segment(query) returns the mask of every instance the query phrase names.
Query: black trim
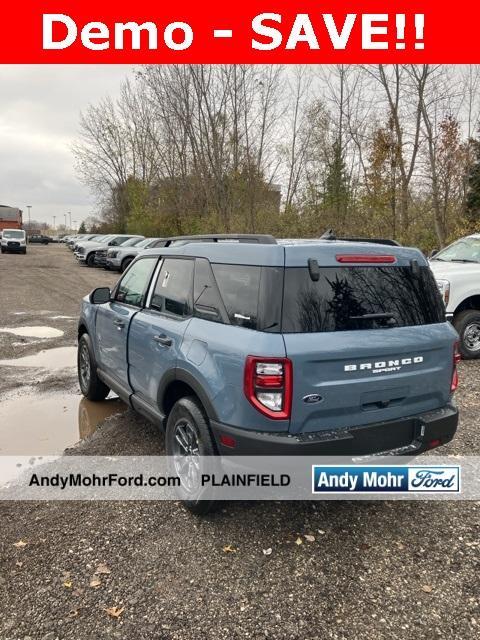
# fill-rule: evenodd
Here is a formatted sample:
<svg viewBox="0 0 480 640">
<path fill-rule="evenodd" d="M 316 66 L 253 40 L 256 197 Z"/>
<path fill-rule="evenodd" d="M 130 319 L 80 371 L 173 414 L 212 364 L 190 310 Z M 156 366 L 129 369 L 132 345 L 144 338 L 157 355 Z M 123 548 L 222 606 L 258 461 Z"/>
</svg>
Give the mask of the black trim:
<svg viewBox="0 0 480 640">
<path fill-rule="evenodd" d="M 157 392 L 158 404 L 161 410 L 164 410 L 165 395 L 167 388 L 170 384 L 178 381 L 186 384 L 190 386 L 200 400 L 208 416 L 209 420 L 217 420 L 218 418 L 212 402 L 198 381 L 189 371 L 180 368 L 176 368 L 166 372 L 162 378 Z"/>
<path fill-rule="evenodd" d="M 165 427 L 165 415 L 157 409 L 143 399 L 134 394 L 130 398 L 130 402 L 133 409 L 144 416 L 151 421 L 156 424 L 157 424 L 163 428 Z"/>
<path fill-rule="evenodd" d="M 99 378 L 113 391 L 129 406 L 133 406 L 130 399 L 132 394 L 131 390 L 126 387 L 118 382 L 118 380 L 112 377 L 100 368 L 98 366 L 96 370 Z"/>
<path fill-rule="evenodd" d="M 442 445 L 450 441 L 455 434 L 458 423 L 458 409 L 452 402 L 439 409 L 397 420 L 367 425 L 360 427 L 310 433 L 292 434 L 285 432 L 260 432 L 228 426 L 211 419 L 210 425 L 220 453 L 226 455 L 303 455 L 358 456 L 378 455 L 382 453 L 392 453 L 398 455 L 417 455 L 429 449 L 428 442 L 438 439 Z M 235 439 L 237 446 L 233 449 L 220 444 L 220 434 L 229 435 Z M 392 439 L 392 431 L 398 428 L 399 439 L 397 444 Z M 409 429 L 411 433 L 410 441 L 404 440 Z"/>
</svg>

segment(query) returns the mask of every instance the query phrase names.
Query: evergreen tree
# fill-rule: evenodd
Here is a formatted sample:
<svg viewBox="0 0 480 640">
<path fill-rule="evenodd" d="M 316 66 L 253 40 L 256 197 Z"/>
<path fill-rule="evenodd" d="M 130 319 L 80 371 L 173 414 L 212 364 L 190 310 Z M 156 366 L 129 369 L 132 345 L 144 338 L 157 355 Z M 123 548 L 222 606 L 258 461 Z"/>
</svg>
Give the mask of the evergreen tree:
<svg viewBox="0 0 480 640">
<path fill-rule="evenodd" d="M 480 140 L 475 140 L 473 143 L 473 159 L 468 176 L 468 187 L 466 201 L 466 217 L 473 222 L 480 222 Z"/>
<path fill-rule="evenodd" d="M 84 221 L 83 220 L 79 227 L 77 233 L 79 234 L 83 234 L 87 233 L 86 226 Z"/>
</svg>

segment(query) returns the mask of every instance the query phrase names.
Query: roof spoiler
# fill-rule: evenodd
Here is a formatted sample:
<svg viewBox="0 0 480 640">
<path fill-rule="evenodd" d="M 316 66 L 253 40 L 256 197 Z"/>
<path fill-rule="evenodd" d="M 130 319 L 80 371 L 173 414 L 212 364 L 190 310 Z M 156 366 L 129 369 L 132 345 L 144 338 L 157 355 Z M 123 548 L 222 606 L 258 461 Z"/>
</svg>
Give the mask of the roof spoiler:
<svg viewBox="0 0 480 640">
<path fill-rule="evenodd" d="M 377 244 L 381 245 L 394 246 L 402 246 L 398 242 L 392 239 L 378 238 L 351 237 L 337 237 L 335 233 L 332 229 L 328 229 L 321 237 L 322 240 L 336 241 L 355 242 L 361 242 Z"/>
</svg>

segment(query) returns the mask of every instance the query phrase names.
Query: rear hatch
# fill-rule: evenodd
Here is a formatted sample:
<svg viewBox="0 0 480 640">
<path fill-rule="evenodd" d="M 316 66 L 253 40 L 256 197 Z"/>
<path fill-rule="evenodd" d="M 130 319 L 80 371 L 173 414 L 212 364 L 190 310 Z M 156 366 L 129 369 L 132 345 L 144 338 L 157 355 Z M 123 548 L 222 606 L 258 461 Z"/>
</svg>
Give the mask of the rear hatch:
<svg viewBox="0 0 480 640">
<path fill-rule="evenodd" d="M 282 327 L 287 355 L 293 363 L 293 397 L 290 429 L 292 433 L 304 433 L 341 428 L 347 428 L 403 418 L 444 406 L 449 401 L 453 364 L 453 347 L 457 334 L 445 320 L 444 308 L 431 272 L 422 255 L 414 250 L 386 247 L 351 247 L 330 245 L 325 247 L 308 247 L 309 263 L 298 247 L 287 247 Z"/>
</svg>

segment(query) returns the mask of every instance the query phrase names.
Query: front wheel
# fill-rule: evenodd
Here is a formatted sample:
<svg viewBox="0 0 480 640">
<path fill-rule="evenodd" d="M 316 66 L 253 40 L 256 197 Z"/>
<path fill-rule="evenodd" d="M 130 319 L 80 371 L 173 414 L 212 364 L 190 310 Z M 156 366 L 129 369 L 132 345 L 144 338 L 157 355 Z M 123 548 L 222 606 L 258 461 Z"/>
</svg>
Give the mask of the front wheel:
<svg viewBox="0 0 480 640">
<path fill-rule="evenodd" d="M 95 257 L 94 253 L 90 253 L 92 254 L 89 254 L 86 260 L 86 263 L 88 267 L 94 267 L 94 263 Z"/>
<path fill-rule="evenodd" d="M 480 358 L 480 310 L 467 310 L 458 314 L 453 320 L 453 324 L 460 337 L 460 350 L 461 354 L 464 359 L 475 359 Z"/>
<path fill-rule="evenodd" d="M 177 490 L 179 496 L 186 508 L 196 515 L 204 515 L 219 508 L 222 502 L 214 500 L 212 490 L 201 486 L 201 476 L 204 471 L 205 456 L 211 461 L 216 455 L 215 445 L 211 435 L 208 423 L 201 406 L 195 396 L 183 397 L 175 403 L 168 417 L 166 431 L 166 453 L 171 458 L 170 462 L 173 467 L 172 471 L 180 478 L 182 486 Z M 212 473 L 211 468 L 207 472 Z"/>
<path fill-rule="evenodd" d="M 121 272 L 123 273 L 127 268 L 130 264 L 132 262 L 133 258 L 126 258 L 122 261 L 121 266 Z"/>
<path fill-rule="evenodd" d="M 93 355 L 91 341 L 87 333 L 81 336 L 78 344 L 77 359 L 78 380 L 82 394 L 88 399 L 94 401 L 100 401 L 106 398 L 110 390 L 99 378 L 96 371 L 96 367 Z"/>
</svg>

